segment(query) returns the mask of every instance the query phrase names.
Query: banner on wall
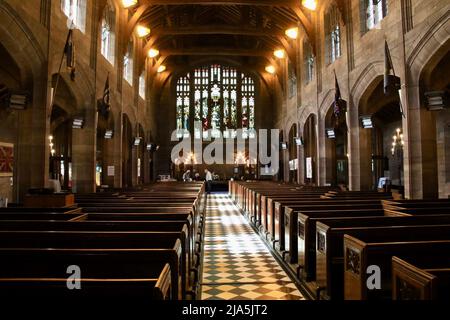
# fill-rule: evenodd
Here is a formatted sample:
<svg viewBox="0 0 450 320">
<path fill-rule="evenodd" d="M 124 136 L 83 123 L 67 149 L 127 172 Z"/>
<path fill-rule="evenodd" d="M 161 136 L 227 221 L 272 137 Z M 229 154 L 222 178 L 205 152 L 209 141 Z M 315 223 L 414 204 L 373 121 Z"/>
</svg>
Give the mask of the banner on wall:
<svg viewBox="0 0 450 320">
<path fill-rule="evenodd" d="M 14 152 L 14 146 L 13 144 L 0 142 L 0 176 L 3 177 L 12 177 L 13 175 Z"/>
<path fill-rule="evenodd" d="M 313 177 L 312 163 L 312 159 L 311 157 L 307 157 L 306 160 L 306 178 L 308 179 L 312 179 Z"/>
</svg>

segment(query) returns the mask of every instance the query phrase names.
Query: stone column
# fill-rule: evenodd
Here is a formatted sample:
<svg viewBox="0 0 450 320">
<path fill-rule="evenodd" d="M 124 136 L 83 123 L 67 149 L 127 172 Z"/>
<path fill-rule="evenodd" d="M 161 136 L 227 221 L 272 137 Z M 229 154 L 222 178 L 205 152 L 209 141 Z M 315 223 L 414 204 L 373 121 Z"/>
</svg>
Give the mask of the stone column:
<svg viewBox="0 0 450 320">
<path fill-rule="evenodd" d="M 324 186 L 326 182 L 326 147 L 325 124 L 325 116 L 321 114 L 318 118 L 317 132 L 318 144 L 317 142 L 318 161 L 317 176 L 318 186 Z"/>
<path fill-rule="evenodd" d="M 46 75 L 41 76 L 42 82 L 35 82 L 33 88 L 33 99 L 25 111 L 18 111 L 18 121 L 19 125 L 18 136 L 18 142 L 15 146 L 14 155 L 16 159 L 16 163 L 20 170 L 16 170 L 17 174 L 16 182 L 18 185 L 18 201 L 22 201 L 29 188 L 40 188 L 48 186 L 49 172 L 49 146 L 50 118 L 48 113 L 49 95 L 50 90 L 45 81 Z"/>
<path fill-rule="evenodd" d="M 96 164 L 96 146 L 97 126 L 98 116 L 96 110 L 91 105 L 86 109 L 84 127 L 81 129 L 72 129 L 72 160 L 73 182 L 73 191 L 77 193 L 88 193 L 95 192 L 96 188 L 95 182 Z"/>
</svg>

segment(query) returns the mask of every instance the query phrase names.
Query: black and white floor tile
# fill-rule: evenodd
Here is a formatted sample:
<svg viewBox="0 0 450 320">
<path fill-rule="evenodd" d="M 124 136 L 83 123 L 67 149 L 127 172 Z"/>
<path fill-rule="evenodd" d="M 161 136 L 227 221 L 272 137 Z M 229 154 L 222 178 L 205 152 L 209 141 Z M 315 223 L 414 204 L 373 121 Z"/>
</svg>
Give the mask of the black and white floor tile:
<svg viewBox="0 0 450 320">
<path fill-rule="evenodd" d="M 205 225 L 204 254 L 201 299 L 206 300 L 300 300 L 305 299 L 275 259 L 262 241 L 226 194 L 211 194 L 209 198 L 207 215 Z"/>
</svg>

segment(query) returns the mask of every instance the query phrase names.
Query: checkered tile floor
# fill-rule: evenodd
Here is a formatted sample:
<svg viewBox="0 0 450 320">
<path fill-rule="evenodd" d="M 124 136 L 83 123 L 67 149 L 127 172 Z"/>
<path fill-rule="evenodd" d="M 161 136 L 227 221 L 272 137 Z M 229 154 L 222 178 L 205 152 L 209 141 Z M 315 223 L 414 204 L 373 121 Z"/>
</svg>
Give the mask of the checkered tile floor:
<svg viewBox="0 0 450 320">
<path fill-rule="evenodd" d="M 304 298 L 287 275 L 279 265 L 265 245 L 226 194 L 210 194 L 208 201 L 208 207 L 205 227 L 204 254 L 201 299 L 206 300 L 300 300 Z"/>
</svg>

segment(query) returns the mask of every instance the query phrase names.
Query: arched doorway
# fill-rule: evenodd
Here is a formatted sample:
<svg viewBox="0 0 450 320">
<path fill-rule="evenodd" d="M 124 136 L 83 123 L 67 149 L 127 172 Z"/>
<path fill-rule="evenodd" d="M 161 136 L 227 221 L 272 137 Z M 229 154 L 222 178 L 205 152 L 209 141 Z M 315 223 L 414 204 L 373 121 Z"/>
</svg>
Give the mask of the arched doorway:
<svg viewBox="0 0 450 320">
<path fill-rule="evenodd" d="M 316 130 L 317 124 L 317 117 L 312 113 L 307 119 L 305 123 L 303 131 L 304 139 L 304 156 L 305 160 L 304 167 L 305 184 L 310 185 L 317 185 L 317 162 L 318 158 L 317 153 L 317 134 Z"/>
<path fill-rule="evenodd" d="M 82 130 L 74 125 L 74 120 L 76 116 L 77 106 L 75 96 L 63 77 L 55 73 L 52 78 L 54 88 L 58 82 L 56 90 L 50 118 L 50 125 L 49 148 L 48 153 L 50 158 L 49 165 L 49 179 L 59 181 L 63 190 L 71 190 L 73 186 L 72 171 L 73 164 L 72 153 L 73 130 Z"/>
<path fill-rule="evenodd" d="M 114 141 L 113 139 L 116 133 L 114 129 L 114 115 L 110 112 L 102 114 L 100 111 L 98 114 L 97 130 L 96 155 L 96 187 L 107 186 L 109 187 L 114 185 L 114 176 L 112 172 L 108 172 L 108 167 L 114 167 L 113 156 L 114 158 Z"/>
<path fill-rule="evenodd" d="M 49 179 L 59 181 L 62 189 L 65 190 L 70 190 L 72 187 L 72 118 L 67 112 L 58 105 L 53 105 L 51 116 L 51 123 L 49 141 L 50 148 L 49 149 L 50 162 L 49 169 Z"/>
<path fill-rule="evenodd" d="M 10 108 L 9 99 L 11 92 L 22 88 L 21 72 L 19 67 L 6 49 L 0 44 L 0 119 L 1 123 L 0 128 L 0 154 L 2 157 L 2 165 L 0 171 L 0 198 L 6 199 L 10 202 L 16 201 L 17 187 L 17 178 L 18 174 L 17 165 L 18 163 L 14 155 L 17 151 L 19 135 L 19 130 L 20 110 L 15 110 Z"/>
<path fill-rule="evenodd" d="M 450 111 L 449 107 L 450 95 L 450 79 L 448 76 L 448 70 L 450 70 L 450 41 L 447 41 L 429 60 L 425 65 L 420 76 L 419 84 L 421 105 L 422 105 L 420 112 L 421 121 L 423 181 L 423 198 L 433 198 L 437 197 L 446 198 L 450 196 Z"/>
<path fill-rule="evenodd" d="M 376 190 L 380 185 L 380 178 L 385 177 L 394 190 L 398 190 L 402 195 L 404 188 L 403 149 L 404 143 L 403 136 L 401 107 L 400 96 L 396 91 L 385 96 L 383 85 L 383 76 L 379 75 L 372 82 L 366 90 L 360 102 L 359 109 L 360 127 L 359 131 L 360 142 L 361 190 Z"/>
<path fill-rule="evenodd" d="M 289 139 L 288 143 L 289 153 L 289 182 L 293 183 L 297 183 L 298 167 L 298 147 L 296 142 L 296 138 L 298 134 L 297 124 L 293 124 L 289 132 Z"/>
<path fill-rule="evenodd" d="M 326 138 L 326 183 L 335 186 L 341 186 L 348 187 L 349 182 L 348 159 L 348 130 L 345 113 L 337 117 L 334 112 L 334 104 L 329 109 L 325 118 Z"/>
<path fill-rule="evenodd" d="M 133 175 L 132 164 L 132 147 L 134 143 L 133 138 L 133 130 L 131 122 L 129 118 L 126 114 L 123 114 L 122 127 L 122 187 L 132 187 L 133 184 L 132 179 Z"/>
</svg>

